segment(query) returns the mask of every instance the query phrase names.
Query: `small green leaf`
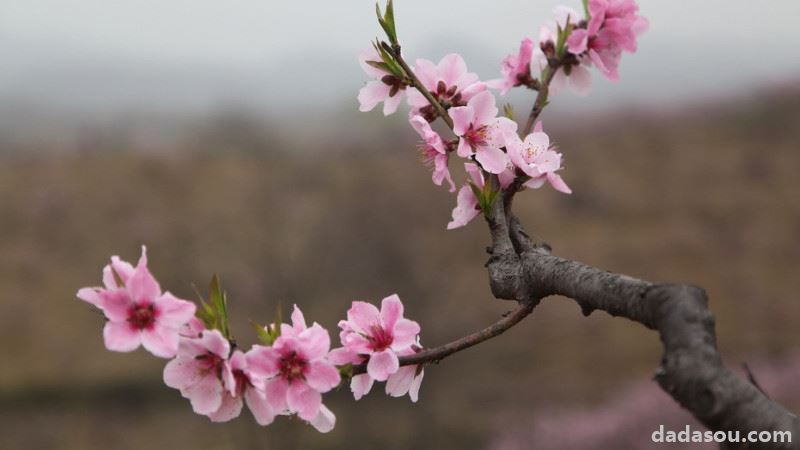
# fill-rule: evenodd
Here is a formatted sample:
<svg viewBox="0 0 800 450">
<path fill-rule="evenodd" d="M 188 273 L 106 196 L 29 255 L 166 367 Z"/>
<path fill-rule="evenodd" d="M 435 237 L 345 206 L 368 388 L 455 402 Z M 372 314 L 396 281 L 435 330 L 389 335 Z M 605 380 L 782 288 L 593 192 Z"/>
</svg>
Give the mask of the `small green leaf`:
<svg viewBox="0 0 800 450">
<path fill-rule="evenodd" d="M 590 20 L 590 13 L 588 5 L 588 0 L 582 0 L 582 2 L 586 18 L 587 21 Z"/>
<path fill-rule="evenodd" d="M 504 116 L 511 120 L 514 120 L 514 110 L 513 106 L 509 103 L 508 103 L 503 106 L 503 110 Z"/>
<path fill-rule="evenodd" d="M 339 372 L 342 379 L 347 379 L 352 378 L 353 374 L 353 366 L 350 362 L 346 364 L 338 367 Z"/>
<path fill-rule="evenodd" d="M 230 338 L 228 323 L 227 303 L 226 294 L 222 289 L 219 277 L 215 274 L 212 278 L 209 290 L 209 302 L 214 311 L 218 328 L 226 338 Z"/>
<path fill-rule="evenodd" d="M 376 12 L 378 19 L 380 25 L 386 34 L 391 44 L 396 45 L 398 44 L 396 32 L 393 4 L 392 0 L 388 0 L 385 13 L 383 15 L 378 4 L 376 2 Z"/>
<path fill-rule="evenodd" d="M 255 330 L 258 338 L 260 342 L 267 346 L 272 346 L 277 338 L 280 334 L 279 327 L 268 327 L 262 326 L 252 321 L 251 324 Z"/>
</svg>

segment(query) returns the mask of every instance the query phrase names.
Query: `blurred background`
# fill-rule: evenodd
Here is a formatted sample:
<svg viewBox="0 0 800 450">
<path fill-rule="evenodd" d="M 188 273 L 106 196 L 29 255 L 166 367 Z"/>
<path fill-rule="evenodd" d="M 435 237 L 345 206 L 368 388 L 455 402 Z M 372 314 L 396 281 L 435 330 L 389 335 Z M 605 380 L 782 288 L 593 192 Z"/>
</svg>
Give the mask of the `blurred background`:
<svg viewBox="0 0 800 450">
<path fill-rule="evenodd" d="M 357 112 L 356 92 L 364 81 L 355 57 L 378 33 L 372 1 L 322 2 L 174 0 L 0 0 L 0 449 L 167 449 L 364 448 L 409 449 L 648 448 L 653 430 L 699 426 L 650 380 L 662 354 L 658 336 L 638 325 L 597 313 L 585 319 L 574 302 L 557 297 L 545 300 L 531 317 L 505 335 L 427 369 L 419 403 L 385 397 L 380 386 L 356 404 L 346 388 L 325 396 L 339 420 L 334 431 L 323 436 L 295 420 L 284 419 L 267 428 L 258 427 L 247 412 L 230 424 L 214 424 L 192 413 L 188 402 L 160 382 L 164 362 L 142 352 L 119 354 L 103 350 L 101 315 L 73 296 L 79 287 L 100 283 L 100 270 L 112 253 L 134 262 L 143 243 L 150 247 L 151 268 L 167 290 L 194 300 L 193 284 L 203 289 L 213 273 L 219 273 L 229 294 L 234 334 L 245 347 L 255 342 L 248 320 L 269 322 L 280 305 L 286 313 L 293 303 L 332 331 L 352 299 L 375 301 L 396 291 L 406 303 L 406 315 L 421 322 L 423 343 L 435 346 L 492 323 L 512 305 L 492 299 L 483 266 L 488 235 L 480 220 L 459 231 L 445 232 L 455 196 L 431 184 L 402 113 L 389 118 Z M 566 157 L 564 177 L 576 193 L 568 197 L 546 189 L 522 194 L 515 205 L 528 229 L 563 256 L 650 280 L 694 283 L 707 288 L 717 320 L 718 345 L 732 368 L 747 363 L 768 394 L 796 412 L 800 406 L 800 341 L 798 287 L 800 216 L 800 69 L 797 1 L 640 1 L 641 11 L 652 22 L 637 54 L 624 56 L 619 83 L 595 77 L 591 96 L 557 95 L 542 118 Z M 483 79 L 497 78 L 500 60 L 549 18 L 557 2 L 396 0 L 399 32 L 408 56 L 436 59 L 457 50 Z M 529 108 L 533 94 L 519 91 L 508 98 L 521 114 Z"/>
</svg>

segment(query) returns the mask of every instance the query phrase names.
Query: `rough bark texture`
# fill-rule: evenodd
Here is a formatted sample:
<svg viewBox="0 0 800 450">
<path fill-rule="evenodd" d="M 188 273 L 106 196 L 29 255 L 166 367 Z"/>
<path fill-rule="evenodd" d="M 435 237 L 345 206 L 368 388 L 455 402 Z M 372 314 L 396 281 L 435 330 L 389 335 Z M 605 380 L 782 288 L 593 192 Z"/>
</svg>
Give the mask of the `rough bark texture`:
<svg viewBox="0 0 800 450">
<path fill-rule="evenodd" d="M 491 256 L 487 264 L 492 292 L 495 297 L 535 305 L 540 299 L 552 295 L 561 295 L 576 300 L 586 316 L 599 309 L 617 317 L 624 317 L 659 332 L 664 349 L 661 365 L 656 371 L 655 379 L 663 389 L 711 430 L 739 430 L 744 437 L 748 431 L 791 431 L 793 443 L 724 444 L 722 448 L 800 448 L 800 419 L 764 395 L 756 386 L 731 372 L 723 363 L 717 349 L 713 316 L 708 308 L 708 299 L 703 289 L 689 285 L 652 283 L 623 275 L 611 273 L 577 262 L 551 255 L 548 246 L 534 244 L 526 234 L 517 218 L 510 213 L 510 202 L 496 202 L 489 224 L 492 238 Z"/>
</svg>

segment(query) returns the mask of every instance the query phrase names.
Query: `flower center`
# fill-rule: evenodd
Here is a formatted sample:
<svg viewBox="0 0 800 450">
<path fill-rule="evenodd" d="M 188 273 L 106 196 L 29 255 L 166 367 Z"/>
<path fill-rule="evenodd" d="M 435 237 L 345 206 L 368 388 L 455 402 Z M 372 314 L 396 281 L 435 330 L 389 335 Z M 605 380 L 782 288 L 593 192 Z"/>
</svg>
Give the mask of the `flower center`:
<svg viewBox="0 0 800 450">
<path fill-rule="evenodd" d="M 215 374 L 219 378 L 221 378 L 223 365 L 223 359 L 211 352 L 207 352 L 207 353 L 196 356 L 195 359 L 203 363 L 202 368 L 206 373 L 210 372 Z"/>
<path fill-rule="evenodd" d="M 128 312 L 128 318 L 127 320 L 132 327 L 139 330 L 150 329 L 155 324 L 156 311 L 152 303 L 138 303 L 131 307 Z"/>
<path fill-rule="evenodd" d="M 367 338 L 373 351 L 382 351 L 389 347 L 393 343 L 393 338 L 392 334 L 379 325 L 373 325 L 370 330 L 370 334 Z"/>
<path fill-rule="evenodd" d="M 473 149 L 479 147 L 485 146 L 487 144 L 488 136 L 488 127 L 484 126 L 475 129 L 473 125 L 470 125 L 470 127 L 465 134 L 464 137 L 469 144 Z"/>
<path fill-rule="evenodd" d="M 286 379 L 290 382 L 295 379 L 301 378 L 304 374 L 308 362 L 303 358 L 299 356 L 296 352 L 292 351 L 291 353 L 280 360 L 280 376 Z"/>
<path fill-rule="evenodd" d="M 233 376 L 235 380 L 236 386 L 237 395 L 241 396 L 244 392 L 247 387 L 251 385 L 249 377 L 241 370 L 233 370 Z"/>
</svg>

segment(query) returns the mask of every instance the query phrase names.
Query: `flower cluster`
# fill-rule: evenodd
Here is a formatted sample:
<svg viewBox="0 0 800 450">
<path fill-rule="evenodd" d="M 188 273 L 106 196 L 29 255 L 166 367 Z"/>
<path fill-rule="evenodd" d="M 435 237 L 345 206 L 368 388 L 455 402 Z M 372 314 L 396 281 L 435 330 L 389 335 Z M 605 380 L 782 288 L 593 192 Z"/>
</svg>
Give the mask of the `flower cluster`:
<svg viewBox="0 0 800 450">
<path fill-rule="evenodd" d="M 359 399 L 369 391 L 374 381 L 387 381 L 386 393 L 396 397 L 408 394 L 416 403 L 423 374 L 422 367 L 415 365 L 400 366 L 399 357 L 411 355 L 421 350 L 419 343 L 420 324 L 403 317 L 404 306 L 397 294 L 384 299 L 380 310 L 367 302 L 353 302 L 345 320 L 340 321 L 342 347 L 332 350 L 329 332 L 316 322 L 308 326 L 301 309 L 295 305 L 291 317 L 291 324 L 281 323 L 268 325 L 261 330 L 262 345 L 254 345 L 246 352 L 240 350 L 222 330 L 211 327 L 201 319 L 207 303 L 200 310 L 193 303 L 162 292 L 157 281 L 148 270 L 145 247 L 136 268 L 115 256 L 103 270 L 103 287 L 81 288 L 77 294 L 79 298 L 101 309 L 107 320 L 104 331 L 105 346 L 110 351 L 131 352 L 141 345 L 155 356 L 171 359 L 164 368 L 163 381 L 190 401 L 193 411 L 215 422 L 226 422 L 239 416 L 245 403 L 259 425 L 270 425 L 278 415 L 295 415 L 323 433 L 333 430 L 336 418 L 332 411 L 322 403 L 322 395 L 339 386 L 345 373 L 357 366 L 366 366 L 366 373 L 352 376 L 351 386 L 355 399 Z"/>
<path fill-rule="evenodd" d="M 616 81 L 622 51 L 636 52 L 638 36 L 647 29 L 647 20 L 637 15 L 638 7 L 634 0 L 584 0 L 585 17 L 572 8 L 561 6 L 555 8 L 553 19 L 540 27 L 538 43 L 531 38 L 523 38 L 517 53 L 507 56 L 501 63 L 501 78 L 484 82 L 468 70 L 462 56 L 449 54 L 436 64 L 426 59 L 417 59 L 413 67 L 401 64 L 400 46 L 377 42 L 370 52 L 362 53 L 360 60 L 365 72 L 375 79 L 362 88 L 358 96 L 362 111 L 369 111 L 383 101 L 386 115 L 397 111 L 404 93 L 410 108 L 409 121 L 422 140 L 420 147 L 423 161 L 432 168 L 432 181 L 440 187 L 446 179 L 450 192 L 457 191 L 449 166 L 452 153 L 464 159 L 468 182 L 457 192 L 455 209 L 447 229 L 463 227 L 481 212 L 487 213 L 498 193 L 513 185 L 515 190 L 527 188 L 536 189 L 548 184 L 558 191 L 569 195 L 571 190 L 560 174 L 563 159 L 536 118 L 546 103 L 548 94 L 557 93 L 565 87 L 580 95 L 587 94 L 591 86 L 590 68 L 595 67 L 607 78 Z M 501 116 L 494 94 L 487 89 L 497 89 L 502 96 L 519 85 L 538 90 L 537 107 L 526 126 L 520 130 L 509 109 Z M 447 139 L 431 126 L 439 117 L 448 125 L 454 137 Z M 392 42 L 396 43 L 395 27 L 388 17 L 378 17 Z"/>
</svg>

